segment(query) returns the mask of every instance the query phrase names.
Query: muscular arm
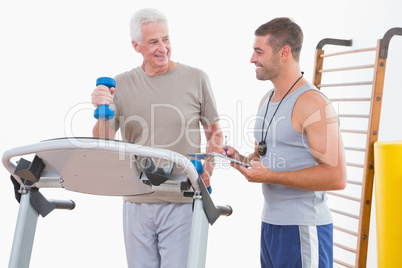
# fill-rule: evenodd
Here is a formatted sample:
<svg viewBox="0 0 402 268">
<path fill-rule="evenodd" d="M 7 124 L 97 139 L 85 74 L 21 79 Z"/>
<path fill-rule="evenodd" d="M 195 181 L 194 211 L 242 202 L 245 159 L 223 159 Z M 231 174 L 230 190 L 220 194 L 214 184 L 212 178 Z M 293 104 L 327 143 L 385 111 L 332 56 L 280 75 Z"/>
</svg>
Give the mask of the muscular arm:
<svg viewBox="0 0 402 268">
<path fill-rule="evenodd" d="M 306 135 L 311 152 L 319 165 L 295 171 L 279 172 L 271 171 L 259 162 L 251 161 L 253 168 L 249 169 L 237 166 L 238 170 L 251 182 L 270 183 L 278 184 L 314 191 L 336 190 L 343 189 L 346 185 L 346 170 L 344 150 L 339 128 L 339 122 L 336 112 L 331 104 L 320 93 L 313 91 L 308 91 L 300 96 L 294 108 L 292 116 L 292 123 L 295 130 Z"/>
</svg>

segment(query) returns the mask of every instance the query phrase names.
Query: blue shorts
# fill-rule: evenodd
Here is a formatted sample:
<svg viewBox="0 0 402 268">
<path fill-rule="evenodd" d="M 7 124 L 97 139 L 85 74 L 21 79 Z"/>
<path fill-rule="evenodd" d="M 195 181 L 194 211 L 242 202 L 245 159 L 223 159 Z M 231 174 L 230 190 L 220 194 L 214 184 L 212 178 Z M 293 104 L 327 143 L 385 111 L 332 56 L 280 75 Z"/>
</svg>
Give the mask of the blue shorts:
<svg viewBox="0 0 402 268">
<path fill-rule="evenodd" d="M 318 226 L 312 226 L 294 225 L 284 226 L 274 225 L 262 222 L 261 233 L 261 246 L 260 259 L 262 268 L 287 268 L 309 267 L 313 268 L 317 267 L 324 268 L 333 267 L 333 224 Z"/>
</svg>

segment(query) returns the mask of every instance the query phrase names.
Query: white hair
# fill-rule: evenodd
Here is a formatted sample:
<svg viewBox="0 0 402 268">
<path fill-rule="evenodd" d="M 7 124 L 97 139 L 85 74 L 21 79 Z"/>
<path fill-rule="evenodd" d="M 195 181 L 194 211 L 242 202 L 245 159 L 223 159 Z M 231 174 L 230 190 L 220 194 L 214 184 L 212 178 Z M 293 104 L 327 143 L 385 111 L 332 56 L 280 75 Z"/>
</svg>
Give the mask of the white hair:
<svg viewBox="0 0 402 268">
<path fill-rule="evenodd" d="M 136 42 L 139 43 L 141 42 L 143 38 L 142 31 L 142 26 L 145 24 L 154 22 L 158 22 L 163 23 L 167 26 L 167 20 L 164 14 L 158 10 L 157 9 L 149 8 L 144 8 L 146 9 L 137 10 L 139 11 L 135 12 L 130 21 L 130 32 L 131 40 Z"/>
</svg>

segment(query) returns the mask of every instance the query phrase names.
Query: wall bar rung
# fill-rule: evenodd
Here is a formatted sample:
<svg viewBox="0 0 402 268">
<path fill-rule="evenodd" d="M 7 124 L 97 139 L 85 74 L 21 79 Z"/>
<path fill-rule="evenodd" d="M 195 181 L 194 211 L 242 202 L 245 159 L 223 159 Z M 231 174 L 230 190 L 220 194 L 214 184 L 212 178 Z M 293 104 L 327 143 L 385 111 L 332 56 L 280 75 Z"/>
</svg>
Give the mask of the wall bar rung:
<svg viewBox="0 0 402 268">
<path fill-rule="evenodd" d="M 366 134 L 369 133 L 365 130 L 361 130 L 345 129 L 340 129 L 340 132 L 346 133 L 361 134 Z"/>
<path fill-rule="evenodd" d="M 361 186 L 362 184 L 362 182 L 360 181 L 351 180 L 347 180 L 347 183 Z"/>
<path fill-rule="evenodd" d="M 350 147 L 344 147 L 345 150 L 349 151 L 364 152 L 367 150 L 364 148 Z"/>
<path fill-rule="evenodd" d="M 345 267 L 351 268 L 355 268 L 356 267 L 352 265 L 342 261 L 338 260 L 334 258 L 334 262 Z"/>
<path fill-rule="evenodd" d="M 365 69 L 374 68 L 375 65 L 374 64 L 370 64 L 368 65 L 352 66 L 339 68 L 325 69 L 318 70 L 319 73 L 332 72 L 344 71 L 353 70 Z"/>
<path fill-rule="evenodd" d="M 371 100 L 371 98 L 331 98 L 328 100 L 335 102 L 337 101 L 342 102 L 358 102 L 362 101 L 363 102 L 367 101 L 370 102 Z"/>
<path fill-rule="evenodd" d="M 357 237 L 358 235 L 358 233 L 344 228 L 337 226 L 334 225 L 333 228 L 339 231 L 352 235 Z"/>
<path fill-rule="evenodd" d="M 337 116 L 341 117 L 354 118 L 369 118 L 369 115 L 359 114 L 340 114 Z"/>
<path fill-rule="evenodd" d="M 359 220 L 359 216 L 354 215 L 350 213 L 344 212 L 339 210 L 333 209 L 331 209 L 332 212 L 337 214 L 342 215 L 347 217 L 352 218 Z"/>
<path fill-rule="evenodd" d="M 376 51 L 376 47 L 372 47 L 374 48 L 368 48 L 352 50 L 344 51 L 335 53 L 331 53 L 325 54 L 320 55 L 321 58 L 330 57 L 334 56 L 350 54 L 364 52 L 372 51 Z"/>
<path fill-rule="evenodd" d="M 344 147 L 345 150 L 349 151 L 364 152 L 367 150 L 364 148 L 350 147 Z"/>
<path fill-rule="evenodd" d="M 356 253 L 356 250 L 352 248 L 348 247 L 338 243 L 334 242 L 333 245 L 340 248 L 345 250 L 348 251 L 353 252 L 351 253 Z"/>
<path fill-rule="evenodd" d="M 352 200 L 350 201 L 355 201 L 360 203 L 361 202 L 361 198 L 358 198 L 354 197 L 341 194 L 333 192 L 327 192 L 328 195 L 330 195 L 345 199 Z"/>
<path fill-rule="evenodd" d="M 360 164 L 356 163 L 347 162 L 346 165 L 349 166 L 355 167 L 364 168 L 364 164 Z"/>
<path fill-rule="evenodd" d="M 372 81 L 361 81 L 363 82 L 358 82 L 342 83 L 325 84 L 321 84 L 317 86 L 320 88 L 327 87 L 335 87 L 352 86 L 368 85 L 372 85 Z"/>
</svg>

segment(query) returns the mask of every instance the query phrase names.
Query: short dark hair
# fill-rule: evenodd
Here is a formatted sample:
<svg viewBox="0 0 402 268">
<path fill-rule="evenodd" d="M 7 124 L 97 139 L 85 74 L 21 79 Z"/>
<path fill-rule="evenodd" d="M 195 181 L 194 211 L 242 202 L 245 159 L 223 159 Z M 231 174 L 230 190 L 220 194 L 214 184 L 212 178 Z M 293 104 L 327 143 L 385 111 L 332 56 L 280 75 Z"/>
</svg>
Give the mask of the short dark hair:
<svg viewBox="0 0 402 268">
<path fill-rule="evenodd" d="M 270 35 L 268 43 L 273 49 L 276 52 L 280 50 L 283 46 L 287 45 L 291 48 L 292 56 L 298 63 L 303 41 L 303 33 L 299 25 L 295 23 L 292 19 L 284 17 L 280 17 L 272 20 L 260 26 L 255 32 L 255 36 L 261 36 Z"/>
</svg>

